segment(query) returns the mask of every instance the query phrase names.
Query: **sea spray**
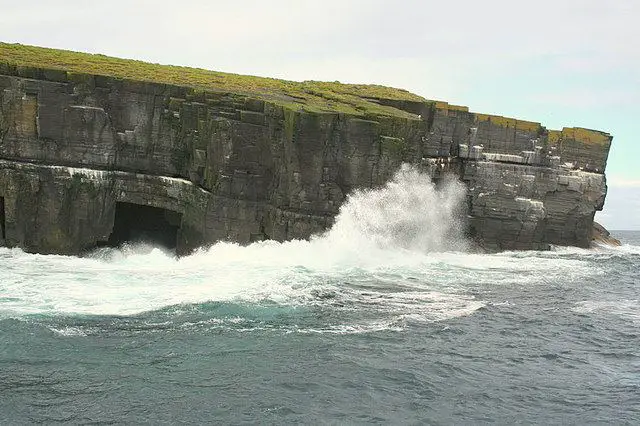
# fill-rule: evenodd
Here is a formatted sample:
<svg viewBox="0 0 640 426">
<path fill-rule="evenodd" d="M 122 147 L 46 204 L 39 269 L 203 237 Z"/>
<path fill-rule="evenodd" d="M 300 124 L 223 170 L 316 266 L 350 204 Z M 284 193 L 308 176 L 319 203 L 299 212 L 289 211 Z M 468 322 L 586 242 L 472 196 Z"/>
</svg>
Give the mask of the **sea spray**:
<svg viewBox="0 0 640 426">
<path fill-rule="evenodd" d="M 404 249 L 423 252 L 454 250 L 462 250 L 467 247 L 464 235 L 464 204 L 466 188 L 462 183 L 449 176 L 437 187 L 428 175 L 405 163 L 388 183 L 381 188 L 357 191 L 350 195 L 341 209 L 334 226 L 322 237 L 332 244 L 354 246 L 359 250 L 363 247 L 371 244 L 384 249 Z"/>
<path fill-rule="evenodd" d="M 380 188 L 353 192 L 347 199 L 330 230 L 307 241 L 298 240 L 285 242 L 266 241 L 243 246 L 234 243 L 220 242 L 181 259 L 152 246 L 141 244 L 125 245 L 119 249 L 103 248 L 85 258 L 33 255 L 3 248 L 0 254 L 6 266 L 0 273 L 0 313 L 5 315 L 36 314 L 73 314 L 130 315 L 174 306 L 213 302 L 226 303 L 273 303 L 290 306 L 306 306 L 331 302 L 346 305 L 374 306 L 378 309 L 397 311 L 398 315 L 410 315 L 424 311 L 423 304 L 428 303 L 433 317 L 447 315 L 448 307 L 457 311 L 477 308 L 477 302 L 465 297 L 461 298 L 448 287 L 445 292 L 431 285 L 419 285 L 404 278 L 433 274 L 433 255 L 437 252 L 464 249 L 463 218 L 464 185 L 449 179 L 436 186 L 427 175 L 410 166 L 403 166 L 387 184 Z"/>
</svg>

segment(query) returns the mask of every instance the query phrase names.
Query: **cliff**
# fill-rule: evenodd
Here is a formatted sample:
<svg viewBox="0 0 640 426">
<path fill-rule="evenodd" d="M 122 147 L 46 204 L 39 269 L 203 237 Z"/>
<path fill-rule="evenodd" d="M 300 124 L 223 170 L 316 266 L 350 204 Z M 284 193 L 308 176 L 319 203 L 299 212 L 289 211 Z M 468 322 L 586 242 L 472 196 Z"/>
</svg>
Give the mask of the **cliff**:
<svg viewBox="0 0 640 426">
<path fill-rule="evenodd" d="M 36 252 L 74 254 L 101 245 L 114 245 L 140 235 L 154 235 L 180 253 L 223 239 L 246 243 L 256 240 L 306 238 L 329 227 L 350 190 L 383 185 L 404 162 L 414 164 L 438 179 L 445 173 L 456 173 L 468 186 L 468 234 L 487 249 L 545 249 L 549 244 L 589 246 L 594 214 L 603 207 L 606 191 L 604 172 L 612 137 L 606 133 L 580 128 L 548 130 L 539 123 L 470 112 L 467 108 L 429 100 L 402 90 L 378 86 L 315 82 L 293 82 L 146 63 L 65 51 L 0 43 L 0 244 Z"/>
</svg>

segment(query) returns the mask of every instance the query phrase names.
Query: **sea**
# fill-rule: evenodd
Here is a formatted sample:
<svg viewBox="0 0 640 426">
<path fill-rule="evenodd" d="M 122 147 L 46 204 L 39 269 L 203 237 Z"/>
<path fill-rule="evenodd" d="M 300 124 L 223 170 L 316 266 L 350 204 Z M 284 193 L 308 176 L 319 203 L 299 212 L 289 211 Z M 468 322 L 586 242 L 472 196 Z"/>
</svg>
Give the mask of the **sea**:
<svg viewBox="0 0 640 426">
<path fill-rule="evenodd" d="M 640 232 L 613 231 L 623 246 L 586 249 L 554 247 L 549 251 L 513 251 L 490 254 L 479 252 L 464 238 L 464 187 L 452 180 L 435 184 L 420 172 L 405 166 L 385 187 L 350 194 L 331 229 L 306 241 L 264 241 L 245 246 L 223 241 L 182 258 L 146 242 L 132 242 L 117 248 L 102 248 L 80 257 L 28 254 L 18 249 L 0 248 L 0 425 L 47 424 L 309 424 L 314 425 L 369 424 L 454 425 L 497 424 L 640 425 Z"/>
</svg>

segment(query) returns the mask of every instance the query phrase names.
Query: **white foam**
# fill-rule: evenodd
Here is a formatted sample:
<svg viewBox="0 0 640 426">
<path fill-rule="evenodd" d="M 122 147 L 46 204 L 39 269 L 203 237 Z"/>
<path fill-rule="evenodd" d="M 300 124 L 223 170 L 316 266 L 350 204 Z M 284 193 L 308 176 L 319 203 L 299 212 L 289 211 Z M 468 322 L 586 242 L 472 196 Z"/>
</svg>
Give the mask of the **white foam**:
<svg viewBox="0 0 640 426">
<path fill-rule="evenodd" d="M 392 321 L 373 321 L 368 323 L 354 324 L 346 324 L 334 325 L 321 328 L 305 328 L 290 330 L 292 332 L 296 332 L 304 334 L 336 334 L 340 335 L 351 334 L 360 334 L 384 331 L 403 331 L 402 327 Z"/>
<path fill-rule="evenodd" d="M 460 250 L 465 248 L 462 232 L 464 228 L 462 221 L 466 189 L 462 183 L 452 179 L 446 180 L 438 191 L 429 177 L 408 166 L 404 166 L 386 186 L 377 190 L 359 191 L 351 195 L 341 210 L 335 225 L 323 238 L 329 245 L 350 248 L 374 245 L 381 248 L 404 249 L 423 252 L 450 250 Z"/>
<path fill-rule="evenodd" d="M 553 252 L 511 252 L 489 255 L 465 253 L 460 211 L 465 197 L 464 186 L 455 182 L 446 182 L 438 190 L 426 176 L 411 168 L 403 168 L 389 184 L 377 190 L 357 192 L 348 198 L 331 230 L 308 241 L 258 242 L 245 247 L 230 243 L 220 243 L 183 258 L 177 258 L 159 249 L 143 245 L 126 246 L 121 249 L 100 249 L 87 258 L 25 254 L 21 250 L 0 248 L 0 317 L 40 314 L 131 315 L 163 308 L 208 302 L 263 303 L 302 307 L 323 306 L 341 311 L 360 310 L 366 313 L 367 321 L 359 324 L 330 324 L 317 330 L 344 332 L 375 329 L 382 323 L 391 330 L 408 321 L 439 321 L 472 314 L 486 304 L 467 292 L 470 285 L 534 285 L 547 279 L 578 280 L 601 273 L 585 258 L 602 255 L 595 251 L 563 248 Z M 73 330 L 59 329 L 59 333 L 73 334 Z"/>
<path fill-rule="evenodd" d="M 552 248 L 553 252 L 560 254 L 579 255 L 590 257 L 596 256 L 617 255 L 640 255 L 640 246 L 628 244 L 622 244 L 620 247 L 602 243 L 594 242 L 590 248 L 584 248 L 565 246 L 553 246 Z"/>
<path fill-rule="evenodd" d="M 600 300 L 588 300 L 576 303 L 573 309 L 576 312 L 586 314 L 603 314 L 614 315 L 632 322 L 636 324 L 640 324 L 640 301 L 636 299 L 634 300 L 623 299 L 621 300 L 612 301 Z"/>
<path fill-rule="evenodd" d="M 73 177 L 77 175 L 86 177 L 92 180 L 97 180 L 99 181 L 104 179 L 107 174 L 107 172 L 100 170 L 84 168 L 78 168 L 59 166 L 54 166 L 54 168 L 65 170 L 68 172 L 71 177 Z"/>
<path fill-rule="evenodd" d="M 177 258 L 156 248 L 144 245 L 126 246 L 119 250 L 102 249 L 87 258 L 25 254 L 19 250 L 0 249 L 0 315 L 51 314 L 130 315 L 170 306 L 219 301 L 250 303 L 268 302 L 296 306 L 333 303 L 335 297 L 340 304 L 396 316 L 422 314 L 429 320 L 447 317 L 447 308 L 464 315 L 473 311 L 477 300 L 462 295 L 457 289 L 438 290 L 424 284 L 439 260 L 430 256 L 442 251 L 464 248 L 459 217 L 465 196 L 464 185 L 453 181 L 447 182 L 438 190 L 428 177 L 409 167 L 403 167 L 390 183 L 377 190 L 357 192 L 348 198 L 331 230 L 308 241 L 258 242 L 245 247 L 230 243 L 220 243 L 183 258 Z M 420 285 L 402 278 L 401 270 L 419 277 Z M 379 279 L 385 287 L 360 287 Z M 372 293 L 381 297 L 377 300 L 367 299 Z"/>
<path fill-rule="evenodd" d="M 603 250 L 627 254 L 631 254 L 640 255 L 640 246 L 627 244 L 623 244 L 617 247 L 613 246 L 601 245 L 599 248 Z"/>
<path fill-rule="evenodd" d="M 68 327 L 58 328 L 50 327 L 50 330 L 59 335 L 65 337 L 83 337 L 88 336 L 86 332 L 83 328 L 79 327 Z"/>
</svg>

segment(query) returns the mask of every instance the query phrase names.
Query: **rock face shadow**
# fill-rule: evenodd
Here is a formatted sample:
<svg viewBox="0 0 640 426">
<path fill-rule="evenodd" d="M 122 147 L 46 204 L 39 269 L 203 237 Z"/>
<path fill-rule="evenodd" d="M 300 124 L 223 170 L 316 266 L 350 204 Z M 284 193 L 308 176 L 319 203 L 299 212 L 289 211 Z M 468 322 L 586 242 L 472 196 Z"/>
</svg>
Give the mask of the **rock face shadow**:
<svg viewBox="0 0 640 426">
<path fill-rule="evenodd" d="M 5 214 L 5 210 L 4 197 L 0 197 L 0 240 L 5 240 L 6 236 L 6 230 L 5 232 L 6 225 Z"/>
<path fill-rule="evenodd" d="M 142 242 L 163 247 L 172 250 L 176 250 L 178 232 L 182 218 L 181 214 L 167 209 L 124 202 L 118 202 L 116 205 L 114 224 L 113 230 L 107 242 L 104 246 L 117 247 L 125 243 L 134 242 Z"/>
</svg>

